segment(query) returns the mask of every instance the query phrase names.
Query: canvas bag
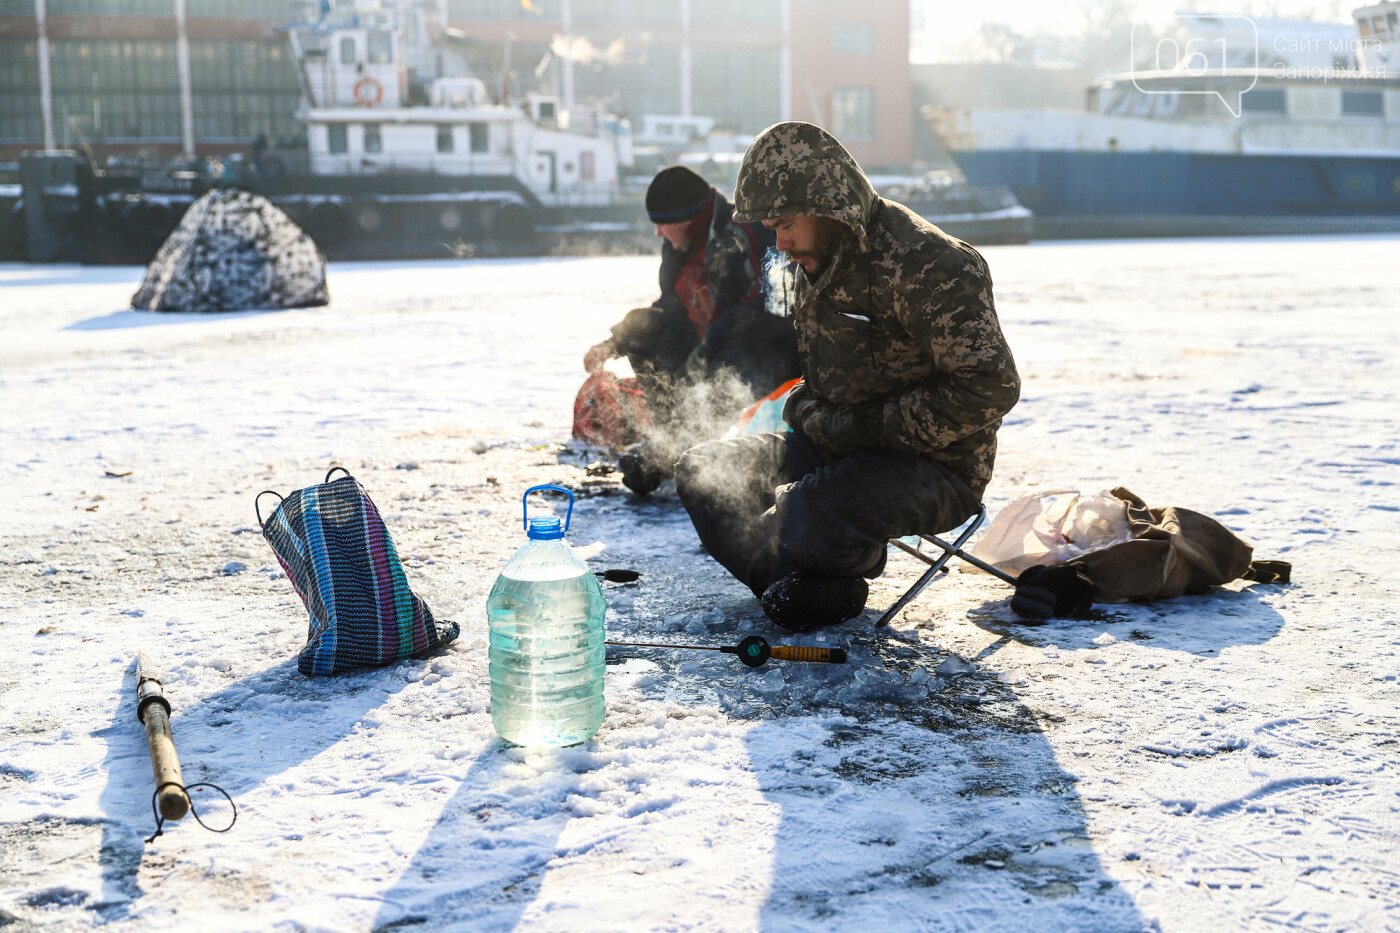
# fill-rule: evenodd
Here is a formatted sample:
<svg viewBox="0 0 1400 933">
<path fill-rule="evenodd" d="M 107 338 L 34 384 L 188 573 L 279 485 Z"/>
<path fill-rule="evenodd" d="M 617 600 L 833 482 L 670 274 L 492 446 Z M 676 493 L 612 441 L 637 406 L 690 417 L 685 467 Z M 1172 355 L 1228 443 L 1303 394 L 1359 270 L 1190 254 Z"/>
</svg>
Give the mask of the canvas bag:
<svg viewBox="0 0 1400 933">
<path fill-rule="evenodd" d="M 460 634 L 456 622 L 436 621 L 427 605 L 410 590 L 396 549 L 373 502 L 349 472 L 337 467 L 328 472 L 325 483 L 291 492 L 264 521 L 255 501 L 260 528 L 310 615 L 308 642 L 298 655 L 298 670 L 307 675 L 326 675 L 363 667 L 386 665 L 404 658 L 426 654 L 445 646 Z M 346 474 L 331 482 L 335 472 Z"/>
<path fill-rule="evenodd" d="M 1075 557 L 1072 564 L 1084 571 L 1095 584 L 1094 602 L 1108 603 L 1159 599 L 1198 594 L 1240 578 L 1285 584 L 1290 579 L 1290 567 L 1285 561 L 1252 561 L 1253 548 L 1212 517 L 1181 507 L 1150 508 L 1143 500 L 1122 486 L 1112 490 L 1112 494 L 1125 502 L 1132 540 Z"/>
</svg>

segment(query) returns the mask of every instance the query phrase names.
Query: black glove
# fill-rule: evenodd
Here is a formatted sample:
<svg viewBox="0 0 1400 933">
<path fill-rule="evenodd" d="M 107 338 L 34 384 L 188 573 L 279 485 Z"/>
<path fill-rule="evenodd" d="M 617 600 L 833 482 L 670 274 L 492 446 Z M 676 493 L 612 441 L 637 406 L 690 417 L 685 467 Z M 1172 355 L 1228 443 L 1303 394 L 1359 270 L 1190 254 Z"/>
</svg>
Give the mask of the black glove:
<svg viewBox="0 0 1400 933">
<path fill-rule="evenodd" d="M 810 392 L 806 381 L 801 381 L 790 391 L 785 401 L 782 415 L 784 420 L 790 427 L 797 429 L 801 427 L 802 421 L 806 414 L 817 402 Z"/>
<path fill-rule="evenodd" d="M 844 455 L 857 450 L 878 447 L 882 429 L 882 407 L 878 405 L 852 407 L 838 406 L 818 402 L 803 412 L 800 429 L 814 443 L 836 455 Z"/>
<path fill-rule="evenodd" d="M 1028 620 L 1044 621 L 1052 617 L 1084 617 L 1091 610 L 1094 591 L 1094 583 L 1081 568 L 1068 562 L 1048 566 L 1034 565 L 1021 573 L 1017 580 L 1016 591 L 1011 601 L 1011 609 L 1018 617 Z"/>
<path fill-rule="evenodd" d="M 883 426 L 883 404 L 877 403 L 860 406 L 838 406 L 822 401 L 811 392 L 804 381 L 793 389 L 784 405 L 783 418 L 790 426 L 799 431 L 815 444 L 837 455 L 878 446 Z"/>
</svg>

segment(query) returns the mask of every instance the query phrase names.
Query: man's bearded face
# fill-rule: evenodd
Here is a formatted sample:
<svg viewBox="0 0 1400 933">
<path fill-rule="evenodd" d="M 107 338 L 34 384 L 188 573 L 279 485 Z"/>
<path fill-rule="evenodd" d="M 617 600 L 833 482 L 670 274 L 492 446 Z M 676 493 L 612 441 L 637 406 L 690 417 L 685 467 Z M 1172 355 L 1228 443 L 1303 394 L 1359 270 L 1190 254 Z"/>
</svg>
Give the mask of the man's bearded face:
<svg viewBox="0 0 1400 933">
<path fill-rule="evenodd" d="M 831 261 L 839 244 L 844 228 L 843 224 L 831 218 L 808 215 L 794 215 L 762 221 L 764 225 L 776 233 L 776 249 L 787 253 L 790 259 L 798 264 L 810 278 L 817 278 Z"/>
</svg>

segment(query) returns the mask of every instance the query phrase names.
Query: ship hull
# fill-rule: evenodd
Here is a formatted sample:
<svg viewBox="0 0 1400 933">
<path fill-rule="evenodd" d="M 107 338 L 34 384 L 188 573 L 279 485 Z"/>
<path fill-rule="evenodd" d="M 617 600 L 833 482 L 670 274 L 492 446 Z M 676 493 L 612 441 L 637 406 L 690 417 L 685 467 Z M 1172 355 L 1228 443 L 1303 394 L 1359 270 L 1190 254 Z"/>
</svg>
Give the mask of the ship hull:
<svg viewBox="0 0 1400 933">
<path fill-rule="evenodd" d="M 1008 185 L 1021 203 L 1034 212 L 1033 237 L 1050 238 L 1294 234 L 1400 231 L 1400 157 L 1217 154 L 1176 152 L 1099 152 L 1021 149 L 954 150 L 953 157 L 973 185 Z"/>
</svg>

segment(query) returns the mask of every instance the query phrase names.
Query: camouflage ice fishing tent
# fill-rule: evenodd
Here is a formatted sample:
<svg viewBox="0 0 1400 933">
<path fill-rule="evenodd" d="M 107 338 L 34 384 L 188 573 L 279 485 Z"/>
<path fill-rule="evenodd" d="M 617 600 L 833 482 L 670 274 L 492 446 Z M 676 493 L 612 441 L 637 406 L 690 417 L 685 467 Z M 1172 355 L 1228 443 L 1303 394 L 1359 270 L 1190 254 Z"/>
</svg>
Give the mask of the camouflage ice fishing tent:
<svg viewBox="0 0 1400 933">
<path fill-rule="evenodd" d="M 195 201 L 150 263 L 144 282 L 131 301 L 134 310 L 197 312 L 318 306 L 328 304 L 325 259 L 313 240 L 284 212 L 262 196 L 237 189 L 217 189 Z"/>
</svg>

